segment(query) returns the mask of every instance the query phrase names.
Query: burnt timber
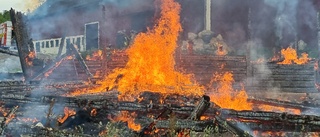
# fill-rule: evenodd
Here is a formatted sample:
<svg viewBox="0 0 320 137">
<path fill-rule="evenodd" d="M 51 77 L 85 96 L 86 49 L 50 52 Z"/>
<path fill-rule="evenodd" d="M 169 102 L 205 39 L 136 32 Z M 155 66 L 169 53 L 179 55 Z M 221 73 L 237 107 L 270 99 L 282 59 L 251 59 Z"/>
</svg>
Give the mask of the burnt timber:
<svg viewBox="0 0 320 137">
<path fill-rule="evenodd" d="M 27 60 L 28 56 L 33 48 L 34 47 L 30 47 L 30 43 L 29 33 L 27 27 L 26 20 L 26 16 L 24 15 L 20 12 L 16 12 L 15 10 L 11 9 L 10 12 L 10 14 L 12 22 L 16 36 L 17 42 L 17 46 L 20 60 L 23 73 L 26 80 L 29 81 L 31 76 L 32 76 L 32 72 L 31 68 L 32 66 L 27 63 Z"/>
</svg>

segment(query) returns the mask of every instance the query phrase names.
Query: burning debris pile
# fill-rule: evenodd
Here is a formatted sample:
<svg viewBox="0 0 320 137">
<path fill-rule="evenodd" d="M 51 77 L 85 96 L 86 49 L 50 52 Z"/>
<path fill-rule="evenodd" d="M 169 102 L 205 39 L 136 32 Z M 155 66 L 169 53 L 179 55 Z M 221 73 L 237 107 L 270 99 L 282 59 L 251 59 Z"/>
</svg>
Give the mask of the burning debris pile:
<svg viewBox="0 0 320 137">
<path fill-rule="evenodd" d="M 90 55 L 83 57 L 74 43 L 67 46 L 70 52 L 57 57 L 52 64 L 45 66 L 37 75 L 33 75 L 31 82 L 0 82 L 2 91 L 0 95 L 2 103 L 0 121 L 0 134 L 10 136 L 28 135 L 33 136 L 203 136 L 209 135 L 214 136 L 268 136 L 319 135 L 320 129 L 319 104 L 305 94 L 304 99 L 294 98 L 299 101 L 288 101 L 265 98 L 253 98 L 254 90 L 267 92 L 270 86 L 278 87 L 282 90 L 286 89 L 309 93 L 314 90 L 314 74 L 313 65 L 307 54 L 303 54 L 299 59 L 296 52 L 293 48 L 288 48 L 281 51 L 284 59 L 275 63 L 250 65 L 250 60 L 242 56 L 227 56 L 231 50 L 224 41 L 221 35 L 205 40 L 207 45 L 200 42 L 202 46 L 212 46 L 206 49 L 216 55 L 178 54 L 179 48 L 177 42 L 182 28 L 180 22 L 180 4 L 172 0 L 160 0 L 160 12 L 154 26 L 147 31 L 137 34 L 129 47 L 121 51 L 108 49 L 108 53 L 104 50 L 98 50 Z M 51 83 L 45 81 L 60 71 L 61 67 L 71 67 L 70 75 L 80 76 L 79 70 L 84 71 L 86 81 L 60 82 L 55 81 Z M 210 32 L 203 31 L 199 36 L 189 34 L 189 41 L 195 42 L 203 40 Z M 65 74 L 56 75 L 57 80 L 67 79 Z M 200 45 L 190 45 L 193 52 Z M 34 51 L 25 56 L 34 58 Z M 188 44 L 183 46 L 189 50 Z M 271 70 L 260 69 L 265 67 Z M 26 63 L 31 62 L 27 58 Z M 252 81 L 246 80 L 252 77 Z M 91 66 L 98 66 L 98 69 Z"/>
</svg>

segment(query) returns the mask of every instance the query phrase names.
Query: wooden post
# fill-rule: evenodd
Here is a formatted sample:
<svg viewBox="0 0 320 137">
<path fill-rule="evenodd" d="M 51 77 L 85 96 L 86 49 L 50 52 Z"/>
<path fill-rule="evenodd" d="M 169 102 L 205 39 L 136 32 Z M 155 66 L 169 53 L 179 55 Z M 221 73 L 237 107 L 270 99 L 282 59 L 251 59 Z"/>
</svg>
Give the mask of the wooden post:
<svg viewBox="0 0 320 137">
<path fill-rule="evenodd" d="M 31 71 L 32 64 L 28 63 L 27 61 L 32 62 L 32 58 L 29 57 L 30 51 L 30 46 L 29 48 L 30 41 L 29 43 L 30 39 L 28 33 L 25 17 L 21 12 L 15 12 L 15 10 L 11 9 L 10 12 L 10 14 L 14 30 L 16 37 L 18 51 L 21 65 L 24 76 L 26 81 L 29 81 L 31 76 L 32 76 L 32 69 Z"/>
<path fill-rule="evenodd" d="M 246 48 L 246 56 L 247 72 L 246 71 L 247 75 L 246 85 L 252 85 L 252 80 L 253 74 L 252 69 L 251 58 L 252 38 L 251 17 L 251 7 L 249 7 L 248 12 L 248 33 L 247 31 L 248 35 L 248 42 Z"/>
<path fill-rule="evenodd" d="M 211 0 L 205 0 L 205 9 L 204 7 L 205 11 L 205 16 L 204 21 L 205 25 L 204 23 L 205 26 L 205 30 L 211 30 Z"/>
<path fill-rule="evenodd" d="M 189 119 L 194 120 L 200 120 L 201 115 L 203 115 L 203 114 L 210 106 L 210 97 L 205 95 L 204 95 L 197 106 L 195 108 L 189 117 Z"/>
<path fill-rule="evenodd" d="M 58 53 L 56 58 L 59 58 L 61 56 L 63 48 L 65 44 L 64 42 L 65 40 L 65 36 L 64 34 L 60 42 Z"/>
<path fill-rule="evenodd" d="M 320 9 L 317 14 L 317 33 L 318 47 L 318 58 L 316 62 L 318 67 L 316 71 L 316 81 L 318 84 L 319 80 L 319 67 L 320 53 Z"/>
</svg>

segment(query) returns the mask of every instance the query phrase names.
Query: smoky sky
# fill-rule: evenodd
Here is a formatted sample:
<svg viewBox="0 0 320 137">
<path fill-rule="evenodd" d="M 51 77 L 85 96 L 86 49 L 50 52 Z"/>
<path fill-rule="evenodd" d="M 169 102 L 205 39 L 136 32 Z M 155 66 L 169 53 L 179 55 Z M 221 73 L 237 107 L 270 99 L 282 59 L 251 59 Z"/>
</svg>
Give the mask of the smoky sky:
<svg viewBox="0 0 320 137">
<path fill-rule="evenodd" d="M 237 49 L 243 49 L 246 42 L 250 39 L 259 39 L 264 47 L 272 49 L 274 47 L 285 48 L 291 43 L 302 39 L 310 47 L 317 47 L 317 11 L 320 6 L 319 0 L 212 0 L 211 17 L 211 28 L 215 35 L 221 34 L 228 45 Z M 158 12 L 157 5 L 154 5 L 154 0 L 93 0 L 89 2 L 84 0 L 74 1 L 61 1 L 47 0 L 48 4 L 41 7 L 30 16 L 35 24 L 39 23 L 41 25 L 33 25 L 33 29 L 32 36 L 37 37 L 33 39 L 49 38 L 51 33 L 53 37 L 59 37 L 63 32 L 67 32 L 67 35 L 79 35 L 84 33 L 84 24 L 88 22 L 99 21 L 107 27 L 103 33 L 116 32 L 124 28 L 120 25 L 125 25 L 132 30 L 132 24 L 128 25 L 131 21 L 116 21 L 120 18 L 127 18 L 131 20 L 138 19 L 143 21 L 134 24 L 141 24 L 145 21 L 151 22 L 153 19 L 152 7 L 154 12 Z M 175 0 L 181 4 L 181 22 L 183 26 L 183 30 L 182 38 L 184 38 L 188 32 L 199 33 L 204 29 L 204 0 Z M 84 11 L 74 6 L 70 6 L 72 2 L 88 3 Z M 134 14 L 125 14 L 132 12 L 145 12 L 143 11 L 152 12 L 149 14 L 141 14 L 138 16 Z M 107 17 L 103 20 L 102 5 L 106 5 L 105 14 Z M 104 35 L 108 37 L 108 39 L 112 39 L 114 33 Z M 53 11 L 64 9 L 64 12 L 53 12 Z M 70 11 L 75 11 L 74 14 L 69 14 Z M 110 4 L 115 6 L 106 6 Z M 140 17 L 144 15 L 149 17 Z M 55 5 L 59 3 L 63 5 Z"/>
</svg>

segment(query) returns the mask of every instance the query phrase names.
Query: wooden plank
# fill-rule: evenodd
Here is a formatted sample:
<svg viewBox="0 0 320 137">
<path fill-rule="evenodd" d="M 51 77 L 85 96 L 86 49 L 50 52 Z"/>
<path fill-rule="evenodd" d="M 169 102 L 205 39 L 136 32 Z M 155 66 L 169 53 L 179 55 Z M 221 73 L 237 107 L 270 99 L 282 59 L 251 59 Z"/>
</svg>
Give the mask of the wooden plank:
<svg viewBox="0 0 320 137">
<path fill-rule="evenodd" d="M 246 87 L 246 90 L 250 92 L 267 92 L 276 90 L 280 92 L 286 92 L 301 93 L 306 93 L 304 92 L 310 93 L 314 93 L 319 92 L 315 87 L 311 87 L 295 88 L 287 88 L 271 87 Z"/>
<path fill-rule="evenodd" d="M 313 70 L 296 70 L 288 69 L 290 70 L 278 69 L 272 69 L 274 70 L 269 71 L 271 70 L 265 71 L 259 71 L 255 70 L 253 71 L 254 75 L 252 76 L 255 76 L 257 74 L 271 74 L 275 75 L 273 74 L 282 75 L 315 75 L 315 71 Z"/>
<path fill-rule="evenodd" d="M 254 79 L 257 81 L 315 81 L 315 76 L 313 75 L 268 75 L 262 74 L 258 74 L 254 76 Z"/>
<path fill-rule="evenodd" d="M 260 87 L 289 87 L 287 88 L 291 87 L 293 88 L 306 87 L 315 87 L 315 82 L 313 81 L 258 81 L 258 84 L 256 84 Z"/>
</svg>

